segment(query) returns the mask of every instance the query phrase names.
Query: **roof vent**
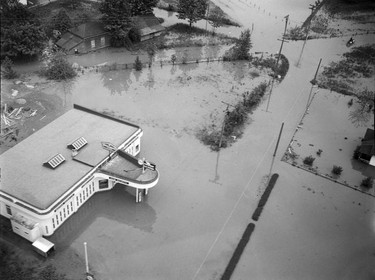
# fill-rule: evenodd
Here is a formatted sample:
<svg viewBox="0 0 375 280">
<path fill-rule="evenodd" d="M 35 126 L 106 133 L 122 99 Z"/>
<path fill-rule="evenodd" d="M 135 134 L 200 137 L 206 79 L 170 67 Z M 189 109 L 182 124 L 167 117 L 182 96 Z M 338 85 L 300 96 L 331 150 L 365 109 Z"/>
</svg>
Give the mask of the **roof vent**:
<svg viewBox="0 0 375 280">
<path fill-rule="evenodd" d="M 73 149 L 77 151 L 79 150 L 87 144 L 88 144 L 87 140 L 83 137 L 81 137 L 68 144 L 67 148 L 71 149 L 72 151 Z"/>
<path fill-rule="evenodd" d="M 53 169 L 54 169 L 64 162 L 65 160 L 65 159 L 62 154 L 59 153 L 54 156 L 46 162 L 43 163 L 44 166 L 49 167 Z"/>
</svg>

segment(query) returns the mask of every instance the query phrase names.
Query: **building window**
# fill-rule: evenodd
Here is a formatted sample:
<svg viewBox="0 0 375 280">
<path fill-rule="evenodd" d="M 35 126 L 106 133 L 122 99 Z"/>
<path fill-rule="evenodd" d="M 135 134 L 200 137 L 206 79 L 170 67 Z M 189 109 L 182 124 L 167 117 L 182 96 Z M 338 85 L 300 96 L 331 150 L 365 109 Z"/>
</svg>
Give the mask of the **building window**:
<svg viewBox="0 0 375 280">
<path fill-rule="evenodd" d="M 6 211 L 8 215 L 12 215 L 11 207 L 8 205 L 6 205 Z"/>
<path fill-rule="evenodd" d="M 86 187 L 86 195 L 88 198 L 88 187 Z"/>
<path fill-rule="evenodd" d="M 76 198 L 77 206 L 79 206 L 79 199 L 77 195 Z"/>
<path fill-rule="evenodd" d="M 62 211 L 60 211 L 60 219 L 62 222 Z"/>
<path fill-rule="evenodd" d="M 136 145 L 135 150 L 136 148 L 136 154 L 139 150 L 139 145 L 140 144 Z"/>
<path fill-rule="evenodd" d="M 47 235 L 48 233 L 48 226 L 45 226 L 46 230 Z"/>
<path fill-rule="evenodd" d="M 100 180 L 99 183 L 99 189 L 104 189 L 108 188 L 108 180 Z"/>
<path fill-rule="evenodd" d="M 56 222 L 58 226 L 59 224 L 59 222 L 58 215 L 56 215 Z"/>
<path fill-rule="evenodd" d="M 65 208 L 63 210 L 64 218 L 65 220 L 66 216 Z"/>
<path fill-rule="evenodd" d="M 72 200 L 70 204 L 71 206 L 71 212 L 73 212 L 73 204 Z"/>
<path fill-rule="evenodd" d="M 54 218 L 52 218 L 53 228 L 55 228 L 55 225 Z"/>
<path fill-rule="evenodd" d="M 82 194 L 81 192 L 79 196 L 80 198 L 80 202 L 82 205 Z"/>
<path fill-rule="evenodd" d="M 105 46 L 105 37 L 101 37 L 100 43 L 101 41 L 101 46 Z"/>
<path fill-rule="evenodd" d="M 69 205 L 67 205 L 67 215 L 69 215 Z"/>
<path fill-rule="evenodd" d="M 94 49 L 95 47 L 95 40 L 91 40 L 91 48 Z"/>
</svg>

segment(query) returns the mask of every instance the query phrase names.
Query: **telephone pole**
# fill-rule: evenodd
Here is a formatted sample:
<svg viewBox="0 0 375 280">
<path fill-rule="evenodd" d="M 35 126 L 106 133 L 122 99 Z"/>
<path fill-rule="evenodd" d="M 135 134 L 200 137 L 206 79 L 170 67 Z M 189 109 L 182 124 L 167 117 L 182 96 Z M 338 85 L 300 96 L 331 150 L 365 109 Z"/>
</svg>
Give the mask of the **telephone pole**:
<svg viewBox="0 0 375 280">
<path fill-rule="evenodd" d="M 313 79 L 309 82 L 312 84 L 308 98 L 308 100 L 306 105 L 306 109 L 307 111 L 310 102 L 310 98 L 312 93 L 312 91 L 314 87 L 317 83 L 317 79 L 316 81 L 317 76 L 320 66 L 322 60 L 321 57 L 317 68 Z"/>
<path fill-rule="evenodd" d="M 280 49 L 278 53 L 278 54 L 275 66 L 275 73 L 278 68 L 279 58 L 280 60 L 281 52 L 283 47 L 284 41 L 288 42 L 285 39 L 285 35 L 286 33 L 289 16 L 288 14 L 287 16 L 283 17 L 286 19 L 285 24 L 284 32 L 282 37 Z M 276 73 L 273 74 L 270 92 L 267 104 L 266 111 L 267 113 L 270 101 L 273 88 L 275 76 Z"/>
</svg>

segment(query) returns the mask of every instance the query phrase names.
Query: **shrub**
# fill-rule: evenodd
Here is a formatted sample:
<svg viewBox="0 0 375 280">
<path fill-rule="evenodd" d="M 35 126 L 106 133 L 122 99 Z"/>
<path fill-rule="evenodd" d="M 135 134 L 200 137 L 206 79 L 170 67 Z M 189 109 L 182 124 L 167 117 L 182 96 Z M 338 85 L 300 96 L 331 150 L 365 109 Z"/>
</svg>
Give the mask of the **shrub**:
<svg viewBox="0 0 375 280">
<path fill-rule="evenodd" d="M 363 179 L 361 183 L 361 186 L 365 188 L 369 189 L 373 187 L 373 180 L 374 182 L 373 178 L 369 177 L 368 177 L 364 179 Z"/>
<path fill-rule="evenodd" d="M 344 169 L 340 166 L 338 166 L 334 165 L 331 172 L 336 175 L 341 175 L 341 174 L 343 170 Z"/>
<path fill-rule="evenodd" d="M 305 157 L 305 160 L 304 158 L 303 163 L 307 165 L 312 166 L 315 159 L 315 158 L 310 155 L 311 156 Z"/>
<path fill-rule="evenodd" d="M 13 79 L 19 77 L 19 75 L 13 68 L 13 63 L 11 59 L 7 57 L 6 56 L 2 63 L 3 69 L 5 70 L 2 70 L 3 76 L 6 79 Z"/>
<path fill-rule="evenodd" d="M 172 54 L 171 57 L 171 61 L 173 65 L 174 65 L 177 58 L 175 54 Z"/>
<path fill-rule="evenodd" d="M 73 67 L 69 63 L 66 59 L 65 55 L 61 53 L 56 53 L 51 59 L 46 68 L 42 69 L 41 74 L 45 76 L 47 79 L 56 80 L 63 80 L 70 79 L 76 76 L 77 75 Z"/>
<path fill-rule="evenodd" d="M 128 34 L 128 38 L 129 38 L 131 42 L 136 43 L 140 42 L 141 38 L 141 34 L 139 29 L 137 28 L 133 28 L 129 30 Z"/>
<path fill-rule="evenodd" d="M 134 67 L 136 71 L 141 71 L 143 66 L 141 60 L 140 61 L 139 56 L 137 56 L 135 60 Z"/>
<path fill-rule="evenodd" d="M 357 146 L 355 150 L 354 149 L 353 158 L 354 159 L 358 160 L 359 159 L 360 151 L 359 153 L 361 146 Z"/>
<path fill-rule="evenodd" d="M 320 156 L 322 152 L 322 150 L 320 149 L 316 152 L 318 156 Z"/>
<path fill-rule="evenodd" d="M 250 56 L 249 52 L 252 46 L 250 30 L 246 29 L 245 31 L 241 32 L 240 38 L 237 41 L 234 46 L 227 51 L 224 55 L 224 60 L 249 60 Z"/>
</svg>

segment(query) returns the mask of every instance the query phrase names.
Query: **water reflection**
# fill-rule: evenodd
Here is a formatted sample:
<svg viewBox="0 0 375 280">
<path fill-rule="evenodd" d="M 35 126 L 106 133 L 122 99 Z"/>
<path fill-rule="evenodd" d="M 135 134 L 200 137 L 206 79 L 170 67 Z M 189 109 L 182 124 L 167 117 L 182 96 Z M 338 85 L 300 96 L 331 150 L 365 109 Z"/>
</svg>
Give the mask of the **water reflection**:
<svg viewBox="0 0 375 280">
<path fill-rule="evenodd" d="M 133 195 L 129 194 L 122 185 L 116 185 L 112 190 L 105 192 L 95 194 L 74 214 L 49 238 L 55 244 L 60 248 L 66 248 L 85 231 L 95 221 L 100 224 L 99 216 L 114 222 L 122 224 L 147 232 L 152 232 L 153 226 L 156 220 L 156 213 L 154 209 L 147 204 L 147 200 L 141 203 L 135 203 L 135 199 Z"/>
<path fill-rule="evenodd" d="M 123 91 L 127 91 L 129 88 L 132 82 L 130 76 L 131 72 L 130 70 L 127 70 L 123 71 L 113 71 L 103 72 L 101 78 L 104 87 L 105 87 L 110 90 L 111 95 L 113 95 L 117 94 L 121 95 Z"/>
<path fill-rule="evenodd" d="M 155 82 L 155 80 L 153 72 L 153 67 L 150 67 L 148 70 L 147 76 L 147 80 L 144 84 L 146 88 L 150 89 L 154 88 Z"/>
</svg>

